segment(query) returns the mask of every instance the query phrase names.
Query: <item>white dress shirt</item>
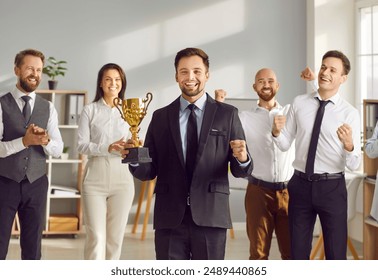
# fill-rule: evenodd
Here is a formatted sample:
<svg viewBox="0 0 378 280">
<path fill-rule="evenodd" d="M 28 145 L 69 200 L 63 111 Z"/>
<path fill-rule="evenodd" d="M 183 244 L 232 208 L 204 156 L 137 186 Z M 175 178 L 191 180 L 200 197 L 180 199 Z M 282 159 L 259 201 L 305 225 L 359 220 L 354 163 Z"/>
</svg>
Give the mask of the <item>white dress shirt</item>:
<svg viewBox="0 0 378 280">
<path fill-rule="evenodd" d="M 345 171 L 345 166 L 351 170 L 355 170 L 359 167 L 361 160 L 360 123 L 359 111 L 340 97 L 340 93 L 336 93 L 333 97 L 328 100 L 332 101 L 326 106 L 321 128 L 316 154 L 314 173 L 337 173 Z M 317 98 L 321 99 L 317 91 L 313 93 L 301 95 L 296 97 L 288 113 L 286 125 L 278 137 L 274 138 L 275 142 L 281 150 L 287 150 L 294 139 L 296 139 L 295 148 L 296 152 L 293 164 L 294 169 L 305 172 L 306 161 L 315 118 L 319 105 Z M 337 130 L 344 122 L 352 127 L 354 150 L 351 152 L 346 151 L 343 146 L 337 135 Z"/>
<path fill-rule="evenodd" d="M 365 151 L 368 157 L 373 158 L 377 158 L 378 156 L 378 123 L 377 121 L 372 137 L 367 140 L 365 147 Z"/>
<path fill-rule="evenodd" d="M 46 146 L 42 146 L 46 154 L 57 158 L 61 155 L 63 148 L 63 143 L 61 135 L 58 126 L 58 115 L 56 110 L 53 104 L 49 100 L 49 118 L 46 129 L 50 138 L 50 142 Z M 19 152 L 26 148 L 23 144 L 22 137 L 9 141 L 0 141 L 0 157 L 4 158 L 8 156 Z M 22 112 L 25 102 L 21 97 L 26 95 L 16 87 L 11 92 L 11 93 L 17 104 L 21 112 Z M 4 139 L 3 138 L 4 129 L 3 118 L 3 114 L 2 109 L 0 103 L 0 140 Z M 28 101 L 31 107 L 31 112 L 33 112 L 35 101 L 36 95 L 34 91 L 28 94 L 32 98 Z"/>
<path fill-rule="evenodd" d="M 190 102 L 186 100 L 181 96 L 180 99 L 180 108 L 179 115 L 180 133 L 184 159 L 186 162 L 186 155 L 187 137 L 186 139 L 187 131 L 187 125 L 189 117 L 191 111 L 187 108 Z M 197 126 L 197 135 L 200 139 L 200 133 L 203 119 L 206 107 L 207 93 L 204 93 L 199 99 L 195 101 L 194 106 L 195 104 L 194 112 L 196 116 Z M 237 160 L 239 162 L 240 166 L 244 167 L 248 166 L 251 161 L 248 155 L 248 158 L 246 162 L 242 163 Z M 235 138 L 231 140 L 236 140 Z"/>
<path fill-rule="evenodd" d="M 276 106 L 270 110 L 270 111 L 255 104 L 250 111 L 242 111 L 239 115 L 246 136 L 246 140 L 251 156 L 255 163 L 252 175 L 256 178 L 269 182 L 281 182 L 288 181 L 291 177 L 293 173 L 292 163 L 294 159 L 294 144 L 287 152 L 283 152 L 275 145 L 271 136 L 271 130 L 274 116 L 278 114 L 286 115 L 289 109 L 290 105 L 283 107 L 276 101 Z"/>
<path fill-rule="evenodd" d="M 368 157 L 371 158 L 377 158 L 378 156 L 378 123 L 377 121 L 372 137 L 367 140 L 365 147 L 365 151 Z M 373 198 L 372 202 L 370 215 L 376 220 L 378 221 L 378 182 L 377 177 L 376 175 L 376 180 Z M 377 176 L 378 174 L 378 169 L 377 171 Z"/>
<path fill-rule="evenodd" d="M 123 138 L 126 140 L 129 138 L 129 125 L 121 117 L 120 113 L 116 107 L 111 108 L 111 107 L 107 105 L 102 97 L 99 101 L 88 104 L 84 107 L 79 120 L 78 137 L 78 152 L 84 154 L 88 155 L 88 158 L 99 156 L 120 157 L 119 153 L 109 154 L 108 149 L 109 145 Z"/>
</svg>

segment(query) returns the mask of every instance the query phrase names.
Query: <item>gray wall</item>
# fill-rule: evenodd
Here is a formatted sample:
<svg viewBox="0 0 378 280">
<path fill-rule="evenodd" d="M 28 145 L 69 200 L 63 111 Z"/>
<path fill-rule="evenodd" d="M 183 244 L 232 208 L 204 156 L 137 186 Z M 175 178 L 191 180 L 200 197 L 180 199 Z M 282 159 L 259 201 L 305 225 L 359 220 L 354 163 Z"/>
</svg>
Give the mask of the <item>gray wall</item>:
<svg viewBox="0 0 378 280">
<path fill-rule="evenodd" d="M 175 54 L 182 48 L 193 46 L 202 48 L 209 54 L 211 77 L 206 90 L 212 94 L 215 88 L 225 88 L 231 97 L 249 98 L 255 96 L 250 87 L 255 73 L 260 67 L 270 67 L 275 70 L 281 85 L 279 100 L 283 104 L 291 102 L 294 96 L 305 92 L 306 88 L 299 78 L 299 73 L 306 65 L 306 1 L 300 0 L 199 0 L 187 1 L 165 0 L 80 0 L 67 0 L 63 1 L 45 0 L 28 1 L 10 0 L 1 0 L 0 5 L 0 36 L 1 40 L 0 65 L 0 93 L 11 89 L 16 81 L 13 72 L 13 62 L 15 54 L 20 50 L 31 47 L 39 49 L 49 56 L 68 61 L 69 70 L 65 77 L 59 77 L 59 89 L 87 89 L 91 100 L 94 96 L 97 71 L 102 65 L 109 62 L 119 63 L 125 69 L 128 80 L 127 97 L 143 97 L 147 91 L 153 92 L 155 98 L 151 104 L 150 111 L 170 103 L 179 93 L 177 84 L 175 83 L 173 62 Z M 47 75 L 40 88 L 47 88 Z M 148 119 L 142 123 L 142 131 L 148 125 Z"/>
<path fill-rule="evenodd" d="M 125 69 L 128 81 L 127 97 L 143 97 L 149 90 L 155 95 L 150 107 L 150 113 L 142 123 L 141 137 L 145 133 L 152 111 L 169 103 L 180 94 L 174 78 L 173 58 L 180 49 L 191 46 L 203 48 L 209 55 L 211 76 L 206 89 L 212 96 L 215 88 L 225 88 L 228 92 L 228 98 L 255 98 L 251 85 L 256 71 L 263 67 L 274 68 L 280 83 L 279 101 L 283 104 L 290 103 L 295 96 L 306 92 L 306 86 L 299 78 L 300 71 L 306 66 L 306 0 L 195 0 L 189 1 L 167 0 L 67 0 L 63 1 L 47 0 L 26 1 L 12 0 L 1 0 L 0 5 L 0 94 L 10 90 L 16 82 L 13 71 L 13 62 L 16 52 L 26 48 L 37 48 L 44 52 L 46 56 L 53 56 L 60 60 L 67 60 L 69 70 L 65 77 L 59 77 L 59 89 L 88 90 L 90 101 L 94 96 L 97 72 L 102 65 L 109 62 L 118 63 Z M 47 76 L 39 88 L 47 88 Z M 244 221 L 243 217 L 238 217 L 233 221 Z"/>
</svg>

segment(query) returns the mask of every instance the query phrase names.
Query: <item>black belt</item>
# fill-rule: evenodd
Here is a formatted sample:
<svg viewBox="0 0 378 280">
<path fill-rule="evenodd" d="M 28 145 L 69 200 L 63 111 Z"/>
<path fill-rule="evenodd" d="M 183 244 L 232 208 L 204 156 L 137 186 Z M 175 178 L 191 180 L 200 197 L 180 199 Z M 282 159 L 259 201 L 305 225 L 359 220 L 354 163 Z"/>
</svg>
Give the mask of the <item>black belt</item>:
<svg viewBox="0 0 378 280">
<path fill-rule="evenodd" d="M 258 179 L 252 176 L 249 176 L 248 181 L 253 184 L 258 186 L 262 186 L 262 187 L 274 190 L 282 190 L 287 188 L 287 182 L 269 182 Z"/>
<path fill-rule="evenodd" d="M 311 182 L 315 181 L 330 180 L 339 179 L 344 177 L 344 172 L 336 173 L 332 173 L 316 174 L 310 175 L 312 176 L 307 175 L 304 173 L 297 170 L 295 170 L 294 173 L 296 175 L 303 179 L 304 179 Z"/>
</svg>

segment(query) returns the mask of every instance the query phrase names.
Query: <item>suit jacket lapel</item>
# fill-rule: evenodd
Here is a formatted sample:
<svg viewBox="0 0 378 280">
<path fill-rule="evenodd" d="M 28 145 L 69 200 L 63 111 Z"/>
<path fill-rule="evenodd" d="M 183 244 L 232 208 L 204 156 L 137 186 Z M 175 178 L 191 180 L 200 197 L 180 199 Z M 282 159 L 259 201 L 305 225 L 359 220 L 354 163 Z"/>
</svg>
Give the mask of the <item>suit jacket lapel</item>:
<svg viewBox="0 0 378 280">
<path fill-rule="evenodd" d="M 200 136 L 197 157 L 197 161 L 198 161 L 203 152 L 206 142 L 207 142 L 210 131 L 217 109 L 216 102 L 209 96 L 207 96 L 207 98 L 205 110 L 203 118 Z"/>
<path fill-rule="evenodd" d="M 180 103 L 179 98 L 172 102 L 170 106 L 169 104 L 168 117 L 169 125 L 171 133 L 171 136 L 175 145 L 177 152 L 178 156 L 183 167 L 184 168 L 185 168 L 185 164 L 184 160 L 182 147 L 180 130 L 179 121 L 179 117 Z"/>
</svg>

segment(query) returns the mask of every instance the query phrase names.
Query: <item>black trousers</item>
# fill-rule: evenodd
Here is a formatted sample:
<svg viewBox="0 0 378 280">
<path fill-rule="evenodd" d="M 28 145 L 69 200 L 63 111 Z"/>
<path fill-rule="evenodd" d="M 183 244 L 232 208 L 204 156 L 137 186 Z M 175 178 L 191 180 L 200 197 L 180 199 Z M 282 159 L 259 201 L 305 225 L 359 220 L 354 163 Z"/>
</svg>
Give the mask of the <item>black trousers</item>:
<svg viewBox="0 0 378 280">
<path fill-rule="evenodd" d="M 180 226 L 174 229 L 161 229 L 155 231 L 155 244 L 156 260 L 163 260 L 223 260 L 225 256 L 225 250 L 227 233 L 227 229 L 223 228 L 205 227 L 196 225 L 193 221 L 189 207 L 188 207 L 183 220 Z"/>
<path fill-rule="evenodd" d="M 333 260 L 346 260 L 347 250 L 347 194 L 345 178 L 318 181 L 316 182 L 310 182 L 294 174 L 288 185 L 289 197 L 289 219 L 291 239 L 291 248 L 292 258 L 299 260 L 309 259 L 311 251 L 314 226 L 318 214 L 320 220 L 323 234 L 326 259 Z"/>
<path fill-rule="evenodd" d="M 0 176 L 0 259 L 5 259 L 8 251 L 12 225 L 15 217 L 16 212 L 18 212 L 20 227 L 20 235 L 21 257 L 24 260 L 37 260 L 41 258 L 41 244 L 42 234 L 45 222 L 46 203 L 47 199 L 48 180 L 45 175 L 31 183 L 26 178 L 19 183 L 7 178 Z"/>
</svg>

